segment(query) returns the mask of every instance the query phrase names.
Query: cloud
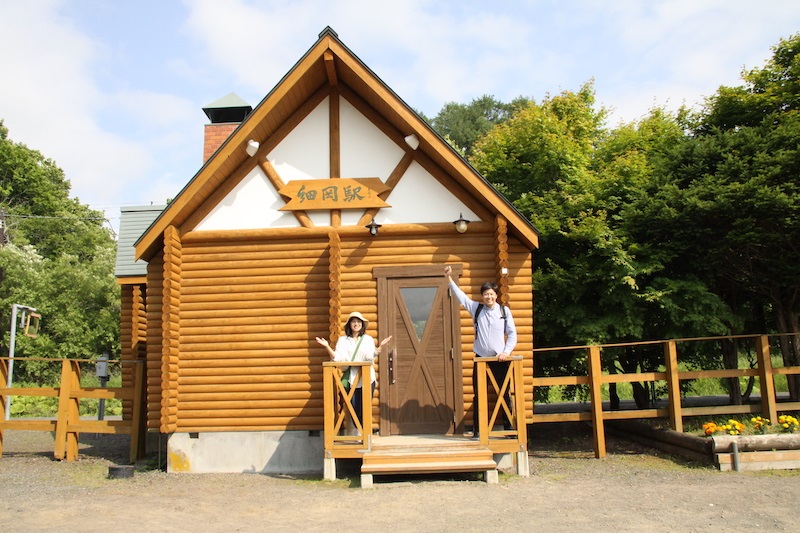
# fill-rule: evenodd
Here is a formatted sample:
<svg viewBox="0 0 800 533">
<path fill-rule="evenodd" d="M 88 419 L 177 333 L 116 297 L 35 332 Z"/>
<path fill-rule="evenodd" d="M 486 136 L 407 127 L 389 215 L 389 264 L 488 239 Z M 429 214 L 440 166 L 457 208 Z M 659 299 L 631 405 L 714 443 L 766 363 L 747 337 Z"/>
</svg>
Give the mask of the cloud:
<svg viewBox="0 0 800 533">
<path fill-rule="evenodd" d="M 487 93 L 507 102 L 520 95 L 540 99 L 595 79 L 598 104 L 616 109 L 610 123 L 638 118 L 654 105 L 696 105 L 722 85 L 739 85 L 741 67 L 758 68 L 771 55 L 770 46 L 798 30 L 800 3 L 753 2 L 742 0 L 617 0 L 613 2 L 541 0 L 510 3 L 466 0 L 457 3 L 416 0 L 380 4 L 370 0 L 325 1 L 207 0 L 116 2 L 79 2 L 63 0 L 0 1 L 0 73 L 0 114 L 14 139 L 42 152 L 64 169 L 76 195 L 85 203 L 116 206 L 163 201 L 176 195 L 201 167 L 204 117 L 200 107 L 234 91 L 255 107 L 305 53 L 327 25 L 333 27 L 342 41 L 408 104 L 432 117 L 449 101 L 466 103 Z"/>
<path fill-rule="evenodd" d="M 64 14 L 67 4 L 56 1 L 7 2 L 0 5 L 0 48 L 8 52 L 0 55 L 0 69 L 11 83 L 0 83 L 0 115 L 9 129 L 11 139 L 38 150 L 55 161 L 64 171 L 72 186 L 71 195 L 85 203 L 119 205 L 124 198 L 132 198 L 132 192 L 154 169 L 159 148 L 185 145 L 185 140 L 174 136 L 174 125 L 187 122 L 189 104 L 185 99 L 141 90 L 116 90 L 101 85 L 97 78 L 113 59 L 107 44 L 91 38 L 76 27 L 74 21 Z"/>
</svg>

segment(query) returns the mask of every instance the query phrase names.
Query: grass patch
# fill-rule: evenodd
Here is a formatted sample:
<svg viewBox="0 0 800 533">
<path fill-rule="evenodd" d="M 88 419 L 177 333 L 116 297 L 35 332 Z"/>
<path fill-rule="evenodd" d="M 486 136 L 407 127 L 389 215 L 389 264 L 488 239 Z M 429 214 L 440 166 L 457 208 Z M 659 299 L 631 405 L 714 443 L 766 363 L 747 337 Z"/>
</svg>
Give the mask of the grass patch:
<svg viewBox="0 0 800 533">
<path fill-rule="evenodd" d="M 58 398 L 43 396 L 11 396 L 11 416 L 15 418 L 56 418 L 58 410 Z M 100 400 L 95 398 L 86 398 L 79 401 L 80 416 L 98 416 Z M 122 400 L 105 400 L 104 411 L 105 416 L 118 416 L 122 414 Z M 81 376 L 81 388 L 100 388 L 99 378 L 94 375 Z M 13 388 L 47 388 L 58 387 L 58 384 L 44 385 L 27 382 L 16 382 Z M 108 388 L 121 388 L 121 376 L 112 376 L 106 386 Z"/>
</svg>

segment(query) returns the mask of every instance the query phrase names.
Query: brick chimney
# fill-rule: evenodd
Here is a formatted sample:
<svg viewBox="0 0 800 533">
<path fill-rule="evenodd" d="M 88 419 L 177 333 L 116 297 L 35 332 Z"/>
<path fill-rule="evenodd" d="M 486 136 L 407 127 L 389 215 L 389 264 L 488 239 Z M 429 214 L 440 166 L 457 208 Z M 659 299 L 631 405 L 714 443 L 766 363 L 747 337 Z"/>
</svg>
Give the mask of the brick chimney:
<svg viewBox="0 0 800 533">
<path fill-rule="evenodd" d="M 252 107 L 245 102 L 235 93 L 231 93 L 226 96 L 204 107 L 203 110 L 209 119 L 211 123 L 205 125 L 203 160 L 204 164 L 210 158 L 252 111 Z"/>
</svg>

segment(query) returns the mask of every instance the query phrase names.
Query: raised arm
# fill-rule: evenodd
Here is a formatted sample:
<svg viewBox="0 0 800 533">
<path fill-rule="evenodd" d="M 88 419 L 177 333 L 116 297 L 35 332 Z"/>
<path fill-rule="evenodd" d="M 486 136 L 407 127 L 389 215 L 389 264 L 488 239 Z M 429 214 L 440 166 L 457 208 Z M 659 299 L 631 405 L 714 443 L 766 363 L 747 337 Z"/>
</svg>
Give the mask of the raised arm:
<svg viewBox="0 0 800 533">
<path fill-rule="evenodd" d="M 326 348 L 328 352 L 331 359 L 332 361 L 335 357 L 335 352 L 326 339 L 320 337 L 316 337 L 316 341 L 321 345 Z"/>
<path fill-rule="evenodd" d="M 444 267 L 444 274 L 447 279 L 449 283 L 451 283 L 455 284 L 455 283 L 451 276 L 452 272 L 452 268 L 449 264 Z"/>
<path fill-rule="evenodd" d="M 478 303 L 470 299 L 460 288 L 456 282 L 452 279 L 452 268 L 449 264 L 444 267 L 444 274 L 448 282 L 457 301 L 473 316 L 477 307 Z"/>
</svg>

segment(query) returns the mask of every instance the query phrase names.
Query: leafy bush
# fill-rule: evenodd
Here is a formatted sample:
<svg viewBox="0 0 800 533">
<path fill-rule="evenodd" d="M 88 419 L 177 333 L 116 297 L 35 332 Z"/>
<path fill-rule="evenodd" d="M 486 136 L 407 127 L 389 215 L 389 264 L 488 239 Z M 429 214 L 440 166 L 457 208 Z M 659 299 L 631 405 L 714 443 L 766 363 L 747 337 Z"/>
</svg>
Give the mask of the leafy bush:
<svg viewBox="0 0 800 533">
<path fill-rule="evenodd" d="M 12 396 L 10 413 L 13 418 L 56 418 L 58 410 L 58 398 L 45 396 Z M 99 411 L 99 400 L 94 398 L 87 398 L 79 400 L 79 407 L 80 417 L 97 416 Z M 105 400 L 104 416 L 120 416 L 122 412 L 122 402 L 118 400 Z M 100 386 L 98 378 L 94 376 L 86 376 L 81 379 L 81 388 L 92 388 Z M 55 385 L 44 385 L 27 382 L 19 382 L 14 384 L 14 388 L 35 388 L 52 387 Z M 107 386 L 112 388 L 121 386 L 121 376 L 112 376 Z"/>
</svg>

